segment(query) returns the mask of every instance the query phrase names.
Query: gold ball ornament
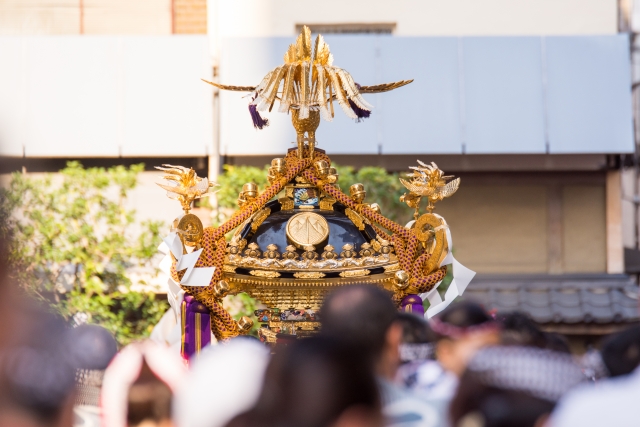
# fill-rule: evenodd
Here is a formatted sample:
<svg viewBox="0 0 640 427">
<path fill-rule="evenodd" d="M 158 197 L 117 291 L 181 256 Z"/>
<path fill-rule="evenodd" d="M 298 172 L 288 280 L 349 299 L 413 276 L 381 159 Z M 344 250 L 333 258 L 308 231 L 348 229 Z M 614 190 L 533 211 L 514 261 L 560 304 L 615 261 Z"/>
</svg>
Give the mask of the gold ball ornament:
<svg viewBox="0 0 640 427">
<path fill-rule="evenodd" d="M 409 276 L 404 270 L 400 270 L 395 273 L 394 278 L 394 285 L 397 289 L 402 290 L 408 288 L 409 284 Z"/>
<path fill-rule="evenodd" d="M 252 328 L 254 323 L 249 317 L 245 316 L 242 316 L 237 322 L 237 324 L 241 334 L 247 334 Z"/>
<path fill-rule="evenodd" d="M 223 280 L 221 280 L 216 284 L 215 284 L 213 288 L 213 292 L 216 298 L 221 299 L 225 297 L 228 294 L 229 290 L 229 286 L 227 282 Z"/>
</svg>

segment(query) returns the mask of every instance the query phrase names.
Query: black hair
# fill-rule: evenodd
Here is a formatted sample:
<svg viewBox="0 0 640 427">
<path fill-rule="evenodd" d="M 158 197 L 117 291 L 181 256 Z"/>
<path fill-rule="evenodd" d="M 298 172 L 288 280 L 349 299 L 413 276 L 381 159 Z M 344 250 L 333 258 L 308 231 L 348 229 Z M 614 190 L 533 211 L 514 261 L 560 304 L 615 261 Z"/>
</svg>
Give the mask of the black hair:
<svg viewBox="0 0 640 427">
<path fill-rule="evenodd" d="M 571 354 L 571 350 L 567 339 L 563 335 L 556 333 L 544 333 L 545 341 L 545 346 L 544 348 L 561 353 Z"/>
<path fill-rule="evenodd" d="M 521 312 L 510 312 L 498 317 L 502 328 L 501 339 L 503 345 L 517 345 L 543 348 L 547 348 L 547 338 L 544 332 L 542 332 L 529 316 Z"/>
<path fill-rule="evenodd" d="M 403 334 L 402 335 L 402 342 L 406 344 L 421 344 L 435 342 L 435 336 L 428 323 L 421 317 L 413 313 L 399 312 L 396 316 L 396 320 L 402 327 Z"/>
<path fill-rule="evenodd" d="M 640 364 L 640 325 L 636 325 L 608 337 L 603 341 L 601 353 L 603 361 L 612 377 L 624 375 L 628 374 L 635 370 Z"/>
<path fill-rule="evenodd" d="M 474 372 L 466 371 L 461 378 L 456 394 L 451 403 L 449 411 L 452 426 L 463 426 L 469 418 L 475 418 L 479 420 L 475 425 L 481 425 L 485 427 L 534 427 L 540 418 L 551 413 L 555 405 L 553 402 L 534 397 L 525 393 L 516 391 L 503 389 L 484 385 Z"/>
<path fill-rule="evenodd" d="M 280 349 L 273 357 L 267 368 L 262 391 L 254 408 L 238 416 L 229 423 L 228 427 L 293 427 L 297 426 L 314 427 L 326 427 L 334 424 L 342 413 L 350 408 L 363 408 L 378 414 L 380 410 L 380 404 L 376 382 L 372 372 L 362 360 L 359 355 L 343 342 L 326 336 L 318 336 L 300 340 Z"/>
<path fill-rule="evenodd" d="M 391 300 L 390 294 L 374 286 L 357 285 L 340 288 L 329 295 L 324 302 L 321 312 L 322 334 L 347 343 L 356 351 L 360 351 L 364 357 L 368 357 L 370 362 L 374 362 L 381 354 L 385 344 L 387 331 L 396 318 L 398 312 Z"/>
<path fill-rule="evenodd" d="M 0 412 L 6 409 L 16 409 L 28 414 L 43 424 L 51 424 L 56 423 L 62 412 L 70 403 L 75 384 L 75 361 L 69 349 L 72 348 L 69 331 L 66 324 L 62 318 L 52 314 L 36 303 L 25 298 L 14 302 L 14 318 L 11 326 L 12 338 L 2 349 L 0 360 Z"/>
<path fill-rule="evenodd" d="M 116 340 L 110 332 L 102 326 L 90 324 L 84 324 L 73 329 L 71 333 L 71 338 L 73 342 L 73 352 L 75 356 L 78 369 L 99 370 L 105 370 L 117 352 L 118 348 Z"/>
<path fill-rule="evenodd" d="M 440 322 L 462 329 L 480 325 L 493 321 L 493 319 L 480 304 L 470 301 L 461 301 L 451 305 L 440 314 L 437 318 Z M 442 334 L 435 330 L 437 339 L 450 339 L 450 337 Z"/>
</svg>

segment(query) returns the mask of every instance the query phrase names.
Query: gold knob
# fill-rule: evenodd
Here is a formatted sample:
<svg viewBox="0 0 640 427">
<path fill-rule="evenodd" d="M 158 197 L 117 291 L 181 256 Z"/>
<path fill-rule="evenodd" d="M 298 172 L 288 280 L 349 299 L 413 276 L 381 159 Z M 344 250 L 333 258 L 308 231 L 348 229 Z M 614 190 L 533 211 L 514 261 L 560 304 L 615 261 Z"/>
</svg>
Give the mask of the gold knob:
<svg viewBox="0 0 640 427">
<path fill-rule="evenodd" d="M 328 175 L 329 171 L 329 165 L 327 161 L 323 160 L 319 160 L 319 161 L 314 162 L 314 166 L 320 177 L 320 178 L 324 178 Z"/>
<path fill-rule="evenodd" d="M 276 172 L 280 174 L 283 174 L 286 170 L 286 165 L 284 159 L 280 158 L 276 158 L 271 161 L 271 168 L 272 166 L 274 172 Z"/>
<path fill-rule="evenodd" d="M 253 198 L 257 197 L 258 192 L 258 188 L 256 183 L 250 182 L 252 183 L 247 183 L 243 185 L 242 189 L 242 193 L 245 197 L 246 198 Z"/>
<path fill-rule="evenodd" d="M 237 324 L 239 328 L 241 333 L 244 334 L 248 333 L 252 328 L 254 323 L 249 317 L 245 316 L 242 316 L 237 322 Z"/>
<path fill-rule="evenodd" d="M 409 276 L 404 270 L 400 270 L 395 273 L 395 277 L 394 278 L 395 284 L 394 284 L 397 289 L 402 290 L 406 289 L 409 285 Z"/>
<path fill-rule="evenodd" d="M 363 184 L 359 183 L 357 183 L 350 186 L 350 195 L 353 200 L 357 203 L 362 203 L 364 200 L 366 196 L 366 192 Z"/>
<path fill-rule="evenodd" d="M 216 298 L 221 299 L 225 297 L 228 294 L 229 290 L 229 286 L 227 282 L 223 280 L 220 280 L 213 288 L 213 292 Z"/>
</svg>

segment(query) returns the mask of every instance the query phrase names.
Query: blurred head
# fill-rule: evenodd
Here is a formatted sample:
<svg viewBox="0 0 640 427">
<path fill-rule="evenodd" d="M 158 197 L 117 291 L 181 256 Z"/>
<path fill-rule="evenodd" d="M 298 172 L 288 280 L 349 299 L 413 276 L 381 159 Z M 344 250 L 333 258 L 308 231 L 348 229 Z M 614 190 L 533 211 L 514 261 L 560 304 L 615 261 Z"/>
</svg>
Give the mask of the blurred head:
<svg viewBox="0 0 640 427">
<path fill-rule="evenodd" d="M 110 332 L 102 326 L 90 324 L 83 324 L 73 329 L 71 333 L 77 365 L 78 369 L 97 370 L 105 370 L 117 352 L 118 348 L 116 340 Z"/>
<path fill-rule="evenodd" d="M 347 343 L 356 351 L 361 354 L 362 359 L 374 366 L 378 374 L 392 379 L 399 364 L 398 348 L 402 337 L 402 327 L 396 322 L 397 311 L 391 300 L 390 294 L 374 286 L 357 285 L 340 288 L 329 295 L 322 306 L 322 334 Z"/>
<path fill-rule="evenodd" d="M 3 346 L 0 359 L 0 426 L 8 425 L 12 426 L 29 425 L 45 426 L 68 425 L 72 422 L 75 368 L 68 329 L 62 319 L 53 315 L 31 301 L 24 298 L 14 301 L 10 328 L 12 332 L 11 340 Z"/>
<path fill-rule="evenodd" d="M 256 403 L 260 392 L 269 358 L 269 350 L 257 340 L 239 336 L 224 345 L 208 346 L 195 361 L 176 394 L 173 407 L 174 419 L 178 427 L 220 427 L 225 425 L 235 416 L 246 411 Z"/>
<path fill-rule="evenodd" d="M 545 335 L 538 327 L 528 315 L 520 312 L 511 312 L 506 314 L 499 316 L 499 322 L 501 326 L 501 343 L 504 345 L 512 345 L 529 346 L 541 348 L 545 348 L 547 343 Z"/>
<path fill-rule="evenodd" d="M 438 338 L 436 346 L 436 356 L 443 368 L 459 376 L 462 374 L 468 362 L 478 350 L 488 345 L 498 344 L 500 340 L 500 329 L 498 323 L 493 320 L 479 304 L 468 302 L 461 302 L 452 305 L 439 316 L 431 320 L 430 324 Z"/>
<path fill-rule="evenodd" d="M 542 426 L 558 400 L 569 390 L 584 381 L 584 377 L 580 369 L 569 355 L 532 347 L 506 346 L 493 346 L 480 350 L 473 358 L 462 376 L 455 396 L 450 407 L 450 416 L 453 426 L 516 427 L 531 427 Z"/>
<path fill-rule="evenodd" d="M 640 326 L 634 326 L 610 336 L 603 342 L 601 353 L 602 359 L 609 372 L 611 377 L 624 375 L 628 374 L 635 370 L 640 364 Z"/>
<path fill-rule="evenodd" d="M 124 348 L 113 360 L 105 372 L 101 398 L 101 403 L 103 415 L 103 426 L 108 427 L 145 426 L 164 426 L 171 425 L 171 405 L 173 393 L 179 385 L 186 369 L 180 357 L 168 348 L 147 341 L 142 343 L 132 344 Z"/>
<path fill-rule="evenodd" d="M 298 341 L 291 345 L 281 349 L 272 359 L 267 368 L 262 390 L 255 406 L 250 410 L 232 420 L 229 426 L 240 427 L 249 426 L 253 427 L 266 426 L 290 427 L 299 426 L 312 427 L 347 426 L 354 427 L 381 426 L 380 406 L 375 378 L 360 356 L 342 342 L 328 337 L 318 336 Z"/>
<path fill-rule="evenodd" d="M 402 327 L 402 332 L 400 348 L 400 362 L 405 363 L 420 360 L 430 359 L 434 354 L 434 349 L 435 335 L 424 318 L 412 313 L 400 312 L 396 314 L 396 322 Z"/>
<path fill-rule="evenodd" d="M 99 406 L 99 397 L 105 370 L 117 352 L 117 342 L 111 333 L 99 325 L 85 324 L 74 328 L 71 332 L 72 349 L 77 368 L 76 375 L 76 405 Z"/>
</svg>

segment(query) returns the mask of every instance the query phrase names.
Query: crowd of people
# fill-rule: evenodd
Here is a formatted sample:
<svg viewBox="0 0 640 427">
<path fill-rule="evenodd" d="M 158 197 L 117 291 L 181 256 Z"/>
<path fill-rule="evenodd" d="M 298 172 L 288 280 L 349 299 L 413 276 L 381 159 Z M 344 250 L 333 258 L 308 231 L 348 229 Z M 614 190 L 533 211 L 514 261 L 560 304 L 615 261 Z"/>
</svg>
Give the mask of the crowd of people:
<svg viewBox="0 0 640 427">
<path fill-rule="evenodd" d="M 150 341 L 133 344 L 118 350 L 115 340 L 105 329 L 91 324 L 69 329 L 62 320 L 24 298 L 16 298 L 7 287 L 0 291 L 0 318 L 7 327 L 0 329 L 0 427 L 53 426 L 158 427 L 362 427 L 403 426 L 502 427 L 632 426 L 639 423 L 634 402 L 640 394 L 640 326 L 634 326 L 606 338 L 598 349 L 581 356 L 572 355 L 564 337 L 541 331 L 525 314 L 513 313 L 490 315 L 481 305 L 465 301 L 457 302 L 429 321 L 413 313 L 398 312 L 387 293 L 373 286 L 346 286 L 329 295 L 322 308 L 322 330 L 316 336 L 269 348 L 253 337 L 239 337 L 207 348 L 188 366 L 173 350 Z"/>
</svg>

